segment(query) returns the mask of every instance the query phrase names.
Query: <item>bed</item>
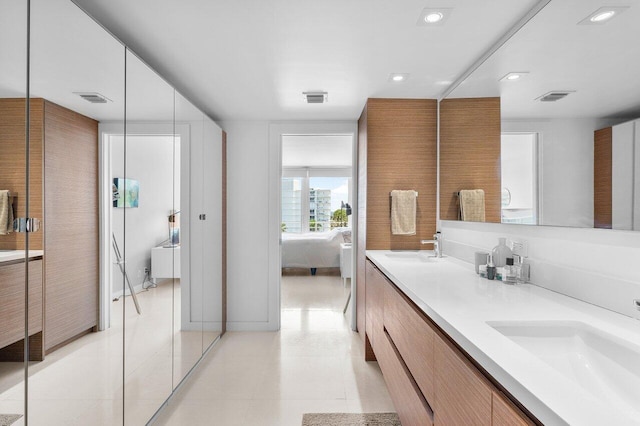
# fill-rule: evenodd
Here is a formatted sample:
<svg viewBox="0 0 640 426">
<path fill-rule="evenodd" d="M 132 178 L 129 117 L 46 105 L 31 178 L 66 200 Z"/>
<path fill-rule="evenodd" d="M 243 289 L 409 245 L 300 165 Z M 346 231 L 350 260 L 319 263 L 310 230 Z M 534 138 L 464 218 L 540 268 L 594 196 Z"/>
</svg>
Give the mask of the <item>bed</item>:
<svg viewBox="0 0 640 426">
<path fill-rule="evenodd" d="M 325 232 L 293 233 L 282 232 L 282 268 L 311 268 L 313 273 L 316 268 L 328 268 L 340 266 L 340 244 L 346 242 L 343 234 L 348 233 L 350 236 L 350 230 L 339 229 L 335 229 Z"/>
</svg>

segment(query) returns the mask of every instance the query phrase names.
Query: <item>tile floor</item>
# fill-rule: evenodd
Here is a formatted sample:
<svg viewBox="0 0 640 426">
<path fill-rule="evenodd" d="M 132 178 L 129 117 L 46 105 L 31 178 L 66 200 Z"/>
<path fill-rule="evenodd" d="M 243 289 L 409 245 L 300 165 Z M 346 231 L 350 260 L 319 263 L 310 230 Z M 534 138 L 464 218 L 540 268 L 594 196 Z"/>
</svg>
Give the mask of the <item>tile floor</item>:
<svg viewBox="0 0 640 426">
<path fill-rule="evenodd" d="M 202 362 L 195 374 L 174 397 L 155 424 L 160 425 L 187 425 L 300 426 L 304 412 L 384 412 L 395 411 L 377 363 L 364 361 L 363 345 L 358 335 L 349 329 L 349 311 L 345 317 L 342 312 L 348 294 L 339 276 L 285 276 L 282 281 L 282 329 L 278 332 L 228 332 Z"/>
<path fill-rule="evenodd" d="M 48 355 L 43 362 L 31 363 L 29 381 L 29 426 L 49 425 L 122 425 L 124 408 L 126 425 L 144 425 L 170 394 L 172 390 L 219 333 L 179 332 L 180 285 L 173 287 L 171 281 L 165 281 L 156 288 L 137 294 L 144 314 L 138 316 L 129 297 L 112 303 L 112 327 L 105 331 L 89 334 Z M 0 363 L 0 413 L 23 413 L 24 388 L 22 363 Z M 123 388 L 123 341 L 126 349 L 125 384 Z M 126 331 L 123 330 L 123 307 L 126 302 Z M 176 321 L 174 328 L 176 332 L 172 333 L 172 318 Z M 13 425 L 23 426 L 24 418 Z M 123 390 L 125 399 L 123 409 Z"/>
</svg>

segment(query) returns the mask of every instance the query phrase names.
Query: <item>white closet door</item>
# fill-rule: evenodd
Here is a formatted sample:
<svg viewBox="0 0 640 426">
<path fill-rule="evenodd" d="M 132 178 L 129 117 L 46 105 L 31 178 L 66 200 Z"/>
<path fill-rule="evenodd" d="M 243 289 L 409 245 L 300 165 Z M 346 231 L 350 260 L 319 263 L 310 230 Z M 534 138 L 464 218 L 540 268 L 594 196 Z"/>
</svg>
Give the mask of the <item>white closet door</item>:
<svg viewBox="0 0 640 426">
<path fill-rule="evenodd" d="M 634 122 L 629 122 L 613 126 L 612 145 L 612 228 L 619 230 L 629 230 L 633 229 L 633 198 L 634 175 L 633 171 L 634 161 Z"/>
</svg>

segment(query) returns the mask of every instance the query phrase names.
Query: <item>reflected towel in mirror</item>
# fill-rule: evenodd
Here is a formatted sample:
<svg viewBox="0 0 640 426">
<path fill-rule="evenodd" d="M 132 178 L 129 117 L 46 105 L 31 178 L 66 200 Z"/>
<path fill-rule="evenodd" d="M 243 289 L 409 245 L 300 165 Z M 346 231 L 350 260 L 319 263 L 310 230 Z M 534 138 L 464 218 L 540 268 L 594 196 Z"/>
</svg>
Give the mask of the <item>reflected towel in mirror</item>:
<svg viewBox="0 0 640 426">
<path fill-rule="evenodd" d="M 0 190 L 0 235 L 6 235 L 12 232 L 13 224 L 13 213 L 12 198 L 8 190 Z"/>
<path fill-rule="evenodd" d="M 485 222 L 485 203 L 484 190 L 480 189 L 473 190 L 460 190 L 458 194 L 459 195 L 460 213 L 462 221 Z"/>
</svg>

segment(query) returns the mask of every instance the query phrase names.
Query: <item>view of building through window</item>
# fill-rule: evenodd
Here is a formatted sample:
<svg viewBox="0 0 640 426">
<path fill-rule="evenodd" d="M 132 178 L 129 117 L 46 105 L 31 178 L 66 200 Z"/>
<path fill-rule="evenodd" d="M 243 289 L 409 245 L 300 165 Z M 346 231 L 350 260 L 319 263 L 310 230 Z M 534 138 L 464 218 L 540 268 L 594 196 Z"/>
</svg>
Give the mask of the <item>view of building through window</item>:
<svg viewBox="0 0 640 426">
<path fill-rule="evenodd" d="M 294 233 L 307 232 L 322 232 L 338 227 L 347 227 L 349 221 L 343 204 L 349 203 L 349 177 L 313 177 L 309 178 L 299 177 L 283 177 L 282 182 L 282 231 Z"/>
</svg>

